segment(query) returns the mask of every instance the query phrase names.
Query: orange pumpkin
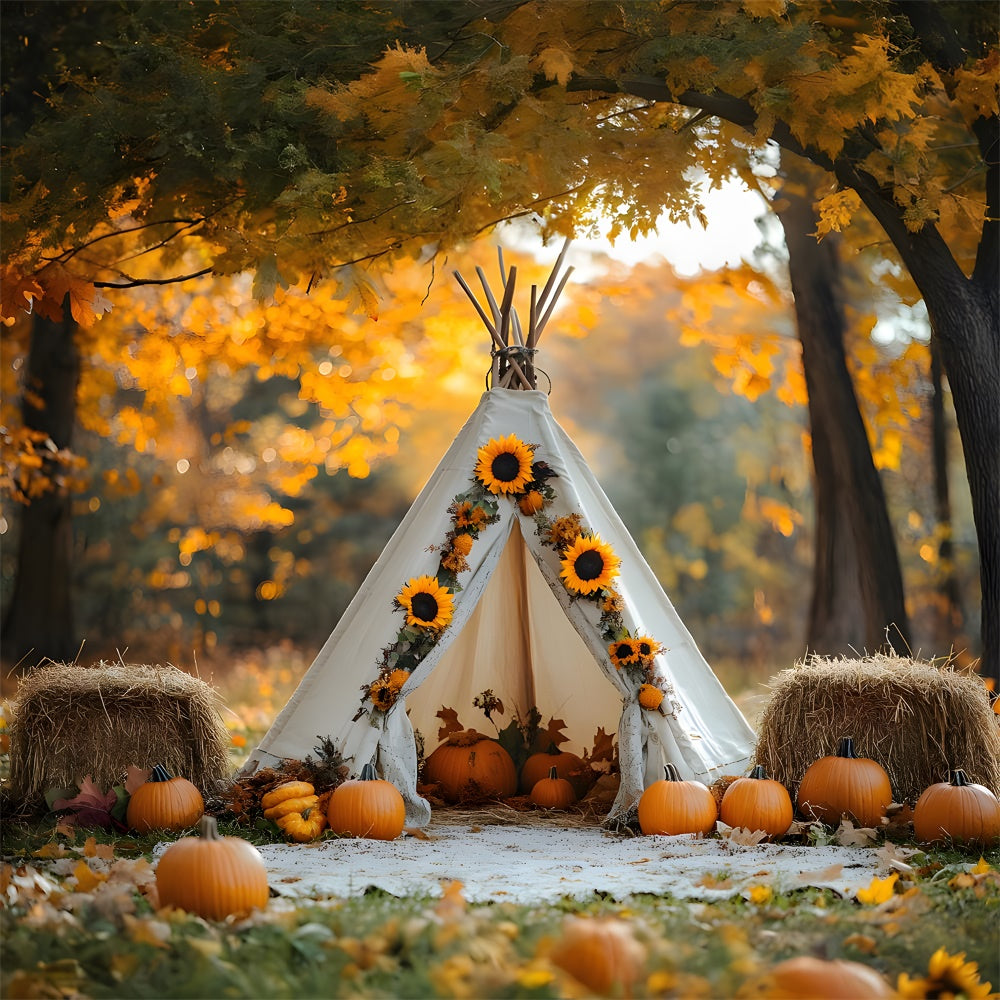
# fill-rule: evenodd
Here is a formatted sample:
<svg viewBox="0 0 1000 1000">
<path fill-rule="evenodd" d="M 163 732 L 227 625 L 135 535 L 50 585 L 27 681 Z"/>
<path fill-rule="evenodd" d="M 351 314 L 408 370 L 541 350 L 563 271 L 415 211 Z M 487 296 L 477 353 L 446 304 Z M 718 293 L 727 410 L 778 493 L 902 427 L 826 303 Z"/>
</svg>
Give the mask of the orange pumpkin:
<svg viewBox="0 0 1000 1000">
<path fill-rule="evenodd" d="M 877 971 L 860 963 L 843 960 L 824 960 L 808 956 L 800 956 L 783 961 L 761 976 L 755 984 L 759 988 L 746 994 L 770 1000 L 855 1000 L 859 998 L 892 998 L 898 995 Z"/>
<path fill-rule="evenodd" d="M 561 810 L 570 807 L 576 800 L 576 795 L 571 783 L 567 780 L 558 776 L 556 766 L 550 768 L 549 776 L 538 781 L 531 790 L 530 799 L 533 804 L 545 808 Z"/>
<path fill-rule="evenodd" d="M 345 781 L 334 790 L 328 802 L 327 817 L 330 828 L 335 834 L 372 839 L 392 840 L 399 836 L 405 824 L 405 805 L 401 793 L 392 783 L 378 778 L 373 765 L 369 763 L 364 766 L 359 779 Z"/>
<path fill-rule="evenodd" d="M 180 831 L 194 826 L 204 813 L 204 800 L 196 786 L 185 778 L 172 776 L 162 765 L 157 764 L 153 768 L 148 780 L 137 788 L 130 797 L 126 812 L 126 821 L 130 829 L 142 834 L 157 830 Z"/>
<path fill-rule="evenodd" d="M 254 846 L 239 837 L 220 837 L 215 818 L 203 815 L 199 824 L 200 836 L 182 838 L 167 848 L 156 866 L 155 879 L 161 907 L 173 906 L 212 920 L 222 920 L 231 915 L 242 916 L 252 910 L 266 907 L 269 895 L 266 867 L 260 854 Z"/>
<path fill-rule="evenodd" d="M 925 843 L 952 841 L 990 847 L 1000 843 L 1000 800 L 985 786 L 970 783 L 963 769 L 950 771 L 948 781 L 931 785 L 922 792 L 915 805 L 913 815 L 914 832 L 918 841 Z"/>
<path fill-rule="evenodd" d="M 799 786 L 797 798 L 798 807 L 803 816 L 836 826 L 845 815 L 863 827 L 877 827 L 893 799 L 889 775 L 876 761 L 857 756 L 851 736 L 842 738 L 836 755 L 826 756 L 815 761 L 806 769 Z"/>
<path fill-rule="evenodd" d="M 635 937 L 629 923 L 613 917 L 571 917 L 565 921 L 560 937 L 555 941 L 549 956 L 551 962 L 571 975 L 589 991 L 601 996 L 631 996 L 640 977 L 645 959 L 645 950 Z"/>
<path fill-rule="evenodd" d="M 697 781 L 681 779 L 676 768 L 671 762 L 665 766 L 665 778 L 653 783 L 643 792 L 638 805 L 638 819 L 643 834 L 658 834 L 675 835 L 689 833 L 706 835 L 714 830 L 718 812 L 715 800 L 707 786 Z"/>
<path fill-rule="evenodd" d="M 566 779 L 572 784 L 577 797 L 584 795 L 590 788 L 589 775 L 593 773 L 582 758 L 575 754 L 560 750 L 553 743 L 548 750 L 530 755 L 525 761 L 521 769 L 519 784 L 520 791 L 526 794 L 530 792 L 537 782 L 548 776 L 551 768 L 556 767 L 558 777 Z"/>
<path fill-rule="evenodd" d="M 790 795 L 783 784 L 766 776 L 763 766 L 757 764 L 748 777 L 741 777 L 730 784 L 724 793 L 720 807 L 720 820 L 729 826 L 764 831 L 770 838 L 784 835 L 792 824 L 794 811 Z"/>
<path fill-rule="evenodd" d="M 451 803 L 509 797 L 517 791 L 517 773 L 512 758 L 497 741 L 483 737 L 469 745 L 442 744 L 426 759 L 424 772 L 425 780 L 438 785 L 442 798 Z"/>
</svg>

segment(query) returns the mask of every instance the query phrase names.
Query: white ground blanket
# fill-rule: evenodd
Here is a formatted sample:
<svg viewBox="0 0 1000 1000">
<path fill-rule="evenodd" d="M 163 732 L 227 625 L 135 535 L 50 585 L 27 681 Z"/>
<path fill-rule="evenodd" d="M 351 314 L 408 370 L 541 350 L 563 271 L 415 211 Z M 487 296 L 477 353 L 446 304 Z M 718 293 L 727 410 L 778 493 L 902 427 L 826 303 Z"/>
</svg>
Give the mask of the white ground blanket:
<svg viewBox="0 0 1000 1000">
<path fill-rule="evenodd" d="M 432 823 L 424 838 L 405 835 L 392 842 L 343 838 L 304 845 L 268 845 L 260 848 L 272 887 L 283 896 L 316 898 L 358 896 L 372 885 L 394 895 L 440 895 L 442 881 L 461 880 L 469 901 L 505 901 L 531 903 L 602 893 L 619 900 L 636 893 L 670 893 L 680 897 L 710 900 L 744 892 L 752 886 L 768 885 L 778 892 L 805 886 L 827 887 L 849 896 L 869 884 L 875 875 L 885 876 L 894 862 L 893 851 L 856 847 L 759 844 L 745 847 L 722 839 L 696 839 L 690 836 L 618 836 L 596 828 L 458 824 L 437 826 Z"/>
</svg>

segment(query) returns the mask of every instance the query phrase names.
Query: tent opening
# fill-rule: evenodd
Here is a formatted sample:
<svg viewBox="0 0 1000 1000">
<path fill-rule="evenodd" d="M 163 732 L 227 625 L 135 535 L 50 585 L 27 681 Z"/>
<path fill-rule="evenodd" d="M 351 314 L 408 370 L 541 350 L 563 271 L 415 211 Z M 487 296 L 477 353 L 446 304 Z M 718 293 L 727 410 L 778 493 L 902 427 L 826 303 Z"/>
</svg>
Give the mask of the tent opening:
<svg viewBox="0 0 1000 1000">
<path fill-rule="evenodd" d="M 611 734 L 617 729 L 622 700 L 602 672 L 551 591 L 526 546 L 516 518 L 501 558 L 472 616 L 452 642 L 430 676 L 406 700 L 412 728 L 423 736 L 427 755 L 437 747 L 440 721 L 435 714 L 443 707 L 455 709 L 463 726 L 493 736 L 519 713 L 522 719 L 531 707 L 536 706 L 546 724 L 551 717 L 565 720 L 568 743 L 561 748 L 578 753 L 590 748 L 598 727 Z M 490 720 L 472 703 L 474 698 L 488 688 L 504 703 L 504 715 Z"/>
</svg>

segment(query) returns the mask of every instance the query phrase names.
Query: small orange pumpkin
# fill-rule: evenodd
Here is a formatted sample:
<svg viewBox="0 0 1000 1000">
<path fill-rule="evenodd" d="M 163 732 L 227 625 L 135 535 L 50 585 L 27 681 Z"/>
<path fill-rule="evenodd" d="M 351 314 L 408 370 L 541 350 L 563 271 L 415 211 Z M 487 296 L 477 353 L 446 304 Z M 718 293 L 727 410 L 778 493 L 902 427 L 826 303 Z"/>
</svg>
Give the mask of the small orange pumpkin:
<svg viewBox="0 0 1000 1000">
<path fill-rule="evenodd" d="M 913 813 L 914 832 L 918 841 L 925 843 L 952 841 L 991 847 L 1000 842 L 1000 800 L 985 786 L 970 783 L 963 769 L 949 771 L 949 781 L 933 784 L 925 789 L 917 800 Z"/>
<path fill-rule="evenodd" d="M 601 996 L 630 996 L 641 975 L 646 951 L 635 937 L 628 922 L 612 917 L 569 917 L 564 923 L 561 935 L 554 943 L 549 956 L 551 962 L 572 976 L 589 991 Z"/>
<path fill-rule="evenodd" d="M 797 794 L 798 808 L 804 816 L 837 826 L 845 815 L 865 827 L 877 827 L 893 799 L 889 775 L 876 761 L 857 756 L 851 736 L 844 736 L 841 741 L 836 755 L 824 756 L 809 765 L 802 777 Z"/>
<path fill-rule="evenodd" d="M 517 774 L 515 765 L 508 752 L 497 742 L 485 736 L 466 745 L 443 744 L 433 751 L 425 762 L 424 774 L 426 782 L 438 784 L 442 799 L 452 803 L 488 799 L 506 798 L 516 793 L 517 787 Z"/>
<path fill-rule="evenodd" d="M 153 768 L 148 780 L 138 787 L 130 797 L 126 812 L 126 821 L 130 829 L 142 834 L 157 830 L 180 831 L 194 826 L 204 813 L 204 800 L 196 786 L 185 778 L 172 776 L 162 765 L 157 764 Z"/>
<path fill-rule="evenodd" d="M 536 782 L 530 793 L 530 801 L 539 807 L 560 810 L 566 809 L 576 801 L 576 795 L 572 785 L 568 780 L 559 777 L 555 766 L 551 766 L 548 777 Z"/>
<path fill-rule="evenodd" d="M 405 803 L 399 790 L 390 782 L 377 778 L 374 766 L 369 763 L 363 766 L 360 778 L 345 781 L 334 790 L 328 802 L 327 817 L 330 828 L 335 834 L 371 839 L 392 840 L 399 836 L 405 824 Z"/>
<path fill-rule="evenodd" d="M 220 836 L 215 818 L 203 815 L 199 823 L 200 837 L 184 837 L 169 846 L 155 868 L 155 879 L 161 907 L 173 906 L 212 920 L 222 920 L 231 915 L 242 916 L 252 910 L 266 908 L 269 896 L 267 872 L 261 855 L 253 845 L 241 838 Z"/>
<path fill-rule="evenodd" d="M 671 762 L 665 765 L 665 778 L 655 782 L 644 790 L 638 804 L 638 819 L 643 834 L 658 834 L 675 835 L 689 833 L 707 835 L 713 831 L 718 817 L 718 808 L 710 790 L 701 782 L 681 779 L 676 768 Z"/>
<path fill-rule="evenodd" d="M 756 765 L 748 776 L 738 778 L 727 787 L 720 804 L 720 818 L 727 826 L 744 828 L 753 831 L 761 830 L 771 837 L 783 836 L 792 824 L 794 811 L 790 795 L 783 784 L 767 777 L 762 765 Z"/>
<path fill-rule="evenodd" d="M 582 758 L 573 753 L 561 750 L 553 743 L 548 750 L 532 754 L 525 761 L 521 769 L 519 785 L 521 793 L 529 793 L 537 782 L 548 776 L 551 768 L 556 767 L 558 777 L 567 779 L 571 784 L 577 797 L 587 793 L 590 787 L 589 775 L 593 773 Z"/>
<path fill-rule="evenodd" d="M 748 991 L 746 995 L 773 1000 L 854 1000 L 858 998 L 890 998 L 898 996 L 886 980 L 875 970 L 861 963 L 844 960 L 825 960 L 809 956 L 799 956 L 781 962 L 754 980 L 755 990 Z"/>
</svg>

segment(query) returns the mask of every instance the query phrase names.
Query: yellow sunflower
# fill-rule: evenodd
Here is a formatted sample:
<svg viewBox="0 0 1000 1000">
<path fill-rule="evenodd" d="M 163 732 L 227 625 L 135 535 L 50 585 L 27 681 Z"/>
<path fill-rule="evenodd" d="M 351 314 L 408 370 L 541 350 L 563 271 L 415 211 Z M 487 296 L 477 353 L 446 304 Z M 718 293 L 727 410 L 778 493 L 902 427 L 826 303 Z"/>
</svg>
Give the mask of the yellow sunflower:
<svg viewBox="0 0 1000 1000">
<path fill-rule="evenodd" d="M 579 536 L 576 540 L 565 552 L 562 562 L 561 576 L 567 588 L 581 594 L 590 594 L 608 585 L 618 574 L 619 559 L 614 553 L 610 545 L 604 542 L 598 534 L 590 536 Z"/>
<path fill-rule="evenodd" d="M 615 666 L 619 671 L 622 667 L 638 662 L 638 655 L 633 640 L 627 637 L 613 642 L 608 647 L 611 660 Z"/>
<path fill-rule="evenodd" d="M 523 492 L 525 486 L 533 481 L 532 465 L 534 457 L 532 449 L 512 434 L 505 437 L 492 439 L 478 450 L 478 460 L 475 469 L 476 478 L 493 494 L 515 494 Z"/>
<path fill-rule="evenodd" d="M 641 707 L 648 710 L 657 710 L 663 701 L 664 695 L 660 689 L 653 685 L 644 683 L 640 687 L 638 693 L 638 701 Z"/>
<path fill-rule="evenodd" d="M 905 972 L 898 976 L 897 991 L 900 997 L 908 998 L 953 997 L 964 997 L 970 1000 L 983 1000 L 991 995 L 991 984 L 981 982 L 977 963 L 966 960 L 965 952 L 950 955 L 945 948 L 940 948 L 929 958 L 927 978 L 910 978 Z"/>
<path fill-rule="evenodd" d="M 642 635 L 637 637 L 633 640 L 639 660 L 644 662 L 648 662 L 660 652 L 662 646 L 654 639 L 646 635 Z"/>
<path fill-rule="evenodd" d="M 397 601 L 406 610 L 406 625 L 430 629 L 442 629 L 450 622 L 453 614 L 453 595 L 449 589 L 440 585 L 434 576 L 422 576 L 410 579 L 397 596 Z"/>
<path fill-rule="evenodd" d="M 395 703 L 397 692 L 386 678 L 379 678 L 370 685 L 369 690 L 369 696 L 375 708 L 386 712 Z"/>
</svg>

